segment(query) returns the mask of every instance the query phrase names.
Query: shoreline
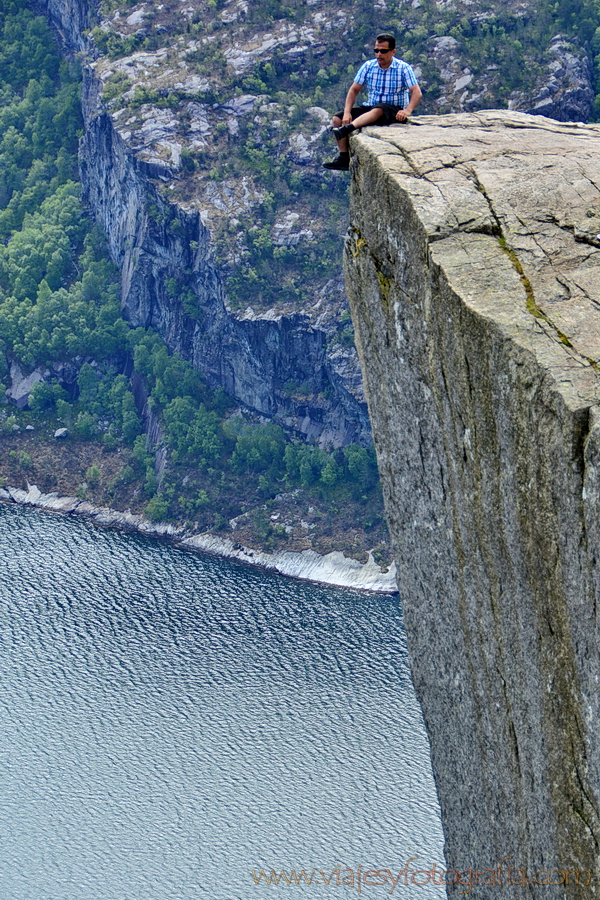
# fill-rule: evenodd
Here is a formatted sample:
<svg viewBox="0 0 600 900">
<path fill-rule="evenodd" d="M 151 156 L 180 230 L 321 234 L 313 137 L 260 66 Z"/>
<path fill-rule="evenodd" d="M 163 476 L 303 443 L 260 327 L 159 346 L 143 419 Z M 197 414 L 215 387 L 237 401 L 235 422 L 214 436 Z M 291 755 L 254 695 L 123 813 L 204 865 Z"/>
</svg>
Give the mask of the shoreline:
<svg viewBox="0 0 600 900">
<path fill-rule="evenodd" d="M 68 515 L 84 516 L 99 526 L 118 528 L 147 535 L 168 538 L 175 546 L 219 557 L 235 560 L 306 581 L 379 593 L 397 593 L 395 562 L 384 573 L 369 551 L 369 560 L 363 564 L 357 560 L 347 557 L 340 551 L 334 551 L 322 556 L 313 550 L 264 552 L 245 547 L 229 538 L 222 538 L 207 532 L 192 534 L 185 527 L 166 523 L 154 523 L 140 515 L 97 506 L 73 497 L 61 497 L 57 493 L 43 494 L 35 485 L 28 485 L 28 490 L 11 487 L 0 488 L 0 500 Z"/>
</svg>

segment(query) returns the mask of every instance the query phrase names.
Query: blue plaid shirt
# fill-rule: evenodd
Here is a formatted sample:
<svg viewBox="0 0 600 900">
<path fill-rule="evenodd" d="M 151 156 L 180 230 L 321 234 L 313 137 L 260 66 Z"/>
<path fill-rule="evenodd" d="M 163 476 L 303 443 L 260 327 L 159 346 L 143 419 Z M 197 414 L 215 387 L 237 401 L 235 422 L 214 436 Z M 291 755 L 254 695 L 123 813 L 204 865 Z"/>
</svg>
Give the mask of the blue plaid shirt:
<svg viewBox="0 0 600 900">
<path fill-rule="evenodd" d="M 402 60 L 393 57 L 390 66 L 386 69 L 381 69 L 376 59 L 364 63 L 357 72 L 354 82 L 362 85 L 366 84 L 368 88 L 368 105 L 374 106 L 379 103 L 383 103 L 404 108 L 408 105 L 410 97 L 409 87 L 418 84 L 412 67 Z"/>
</svg>

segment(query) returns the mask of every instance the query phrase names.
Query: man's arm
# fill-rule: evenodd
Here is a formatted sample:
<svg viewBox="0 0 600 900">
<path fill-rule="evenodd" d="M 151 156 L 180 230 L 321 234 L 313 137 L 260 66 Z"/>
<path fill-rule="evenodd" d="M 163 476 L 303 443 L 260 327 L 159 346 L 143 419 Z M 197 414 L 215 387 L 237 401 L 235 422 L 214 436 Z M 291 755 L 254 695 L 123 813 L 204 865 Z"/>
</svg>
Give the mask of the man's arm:
<svg viewBox="0 0 600 900">
<path fill-rule="evenodd" d="M 418 105 L 422 97 L 422 93 L 418 83 L 409 87 L 410 97 L 410 101 L 404 110 L 400 110 L 396 115 L 396 120 L 401 122 L 406 120 Z"/>
<path fill-rule="evenodd" d="M 351 112 L 359 93 L 362 89 L 363 85 L 353 82 L 348 92 L 345 103 L 343 119 L 342 120 L 342 124 L 349 124 L 351 121 Z"/>
</svg>

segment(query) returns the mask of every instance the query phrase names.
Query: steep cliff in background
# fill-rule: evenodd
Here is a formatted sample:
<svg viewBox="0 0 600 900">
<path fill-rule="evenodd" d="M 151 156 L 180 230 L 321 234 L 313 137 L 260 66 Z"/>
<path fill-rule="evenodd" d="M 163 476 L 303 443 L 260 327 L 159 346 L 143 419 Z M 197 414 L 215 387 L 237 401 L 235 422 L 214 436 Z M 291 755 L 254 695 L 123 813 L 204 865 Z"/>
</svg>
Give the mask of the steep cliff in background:
<svg viewBox="0 0 600 900">
<path fill-rule="evenodd" d="M 37 0 L 30 5 L 35 8 L 39 8 L 46 12 L 59 33 L 64 49 L 71 54 L 85 51 L 87 44 L 84 33 L 90 26 L 95 8 L 91 3 L 81 2 L 81 0 Z"/>
<path fill-rule="evenodd" d="M 416 688 L 424 709 L 444 821 L 448 867 L 459 871 L 492 869 L 500 864 L 527 872 L 528 888 L 502 886 L 502 896 L 551 898 L 598 896 L 600 762 L 598 669 L 598 618 L 600 542 L 600 376 L 600 127 L 560 124 L 515 113 L 486 113 L 417 118 L 410 126 L 370 130 L 353 140 L 351 231 L 347 242 L 346 276 L 397 566 Z M 589 870 L 592 883 L 560 887 L 533 883 L 565 879 L 552 871 Z M 490 871 L 469 896 L 490 897 Z M 513 871 L 513 884 L 525 877 Z"/>
<path fill-rule="evenodd" d="M 321 443 L 335 445 L 368 440 L 369 424 L 357 367 L 348 366 L 347 354 L 327 350 L 327 330 L 313 326 L 308 315 L 296 314 L 236 315 L 227 310 L 224 302 L 222 278 L 214 259 L 209 230 L 203 225 L 198 212 L 166 202 L 152 181 L 153 164 L 138 160 L 129 151 L 103 109 L 97 95 L 98 82 L 88 73 L 84 83 L 84 110 L 86 129 L 81 152 L 81 173 L 88 200 L 108 237 L 111 254 L 122 271 L 122 303 L 125 316 L 134 325 L 153 326 L 165 339 L 169 347 L 188 359 L 242 403 Z M 294 397 L 284 389 L 290 381 L 303 386 L 305 397 Z"/>
<path fill-rule="evenodd" d="M 225 306 L 222 273 L 214 258 L 211 236 L 197 208 L 185 208 L 166 199 L 159 180 L 166 172 L 159 162 L 141 158 L 130 150 L 105 109 L 101 98 L 102 82 L 96 78 L 89 56 L 84 55 L 83 103 L 85 131 L 81 152 L 81 173 L 88 201 L 107 236 L 111 254 L 122 271 L 122 304 L 125 315 L 134 326 L 153 326 L 165 339 L 169 347 L 189 360 L 240 402 L 321 444 L 334 446 L 370 442 L 369 423 L 355 350 L 330 341 L 340 327 L 329 322 L 323 308 L 307 313 L 268 310 L 260 316 L 251 309 L 237 315 Z M 70 51 L 82 49 L 81 26 L 89 23 L 89 5 L 83 0 L 79 3 L 48 3 L 48 11 Z"/>
</svg>

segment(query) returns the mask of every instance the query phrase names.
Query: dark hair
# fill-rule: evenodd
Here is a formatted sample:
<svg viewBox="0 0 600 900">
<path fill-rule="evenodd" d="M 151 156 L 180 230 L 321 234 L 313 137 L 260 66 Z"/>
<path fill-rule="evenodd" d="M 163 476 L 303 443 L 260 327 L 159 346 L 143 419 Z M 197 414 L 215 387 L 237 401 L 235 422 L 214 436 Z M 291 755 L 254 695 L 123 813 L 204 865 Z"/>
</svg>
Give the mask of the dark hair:
<svg viewBox="0 0 600 900">
<path fill-rule="evenodd" d="M 395 49 L 396 47 L 395 37 L 391 34 L 387 33 L 382 33 L 375 38 L 376 42 L 387 42 L 389 49 Z"/>
</svg>

